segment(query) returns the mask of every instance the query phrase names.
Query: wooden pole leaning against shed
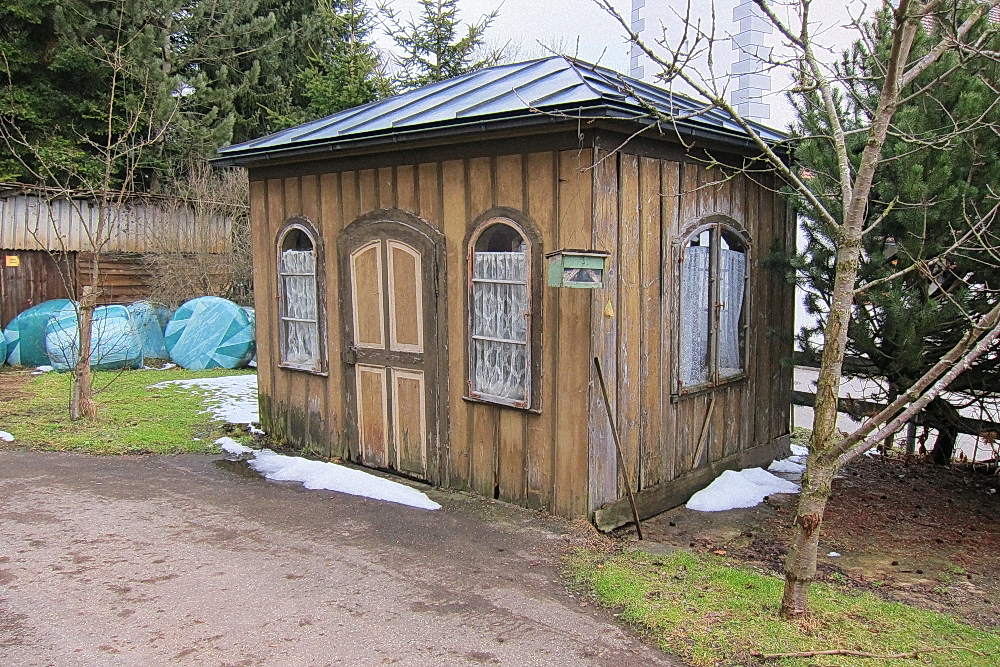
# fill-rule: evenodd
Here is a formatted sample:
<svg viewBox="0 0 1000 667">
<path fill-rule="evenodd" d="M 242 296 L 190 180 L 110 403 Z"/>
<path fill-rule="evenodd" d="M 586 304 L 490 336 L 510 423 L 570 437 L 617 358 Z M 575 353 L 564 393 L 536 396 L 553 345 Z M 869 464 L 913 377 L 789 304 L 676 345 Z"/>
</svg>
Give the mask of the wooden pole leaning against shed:
<svg viewBox="0 0 1000 667">
<path fill-rule="evenodd" d="M 636 527 L 638 539 L 643 541 L 640 519 L 635 500 L 621 446 L 615 418 L 612 412 L 608 393 L 600 362 L 598 358 L 594 356 L 594 360 L 606 410 L 617 454 L 617 459 L 624 478 L 627 495 Z"/>
</svg>

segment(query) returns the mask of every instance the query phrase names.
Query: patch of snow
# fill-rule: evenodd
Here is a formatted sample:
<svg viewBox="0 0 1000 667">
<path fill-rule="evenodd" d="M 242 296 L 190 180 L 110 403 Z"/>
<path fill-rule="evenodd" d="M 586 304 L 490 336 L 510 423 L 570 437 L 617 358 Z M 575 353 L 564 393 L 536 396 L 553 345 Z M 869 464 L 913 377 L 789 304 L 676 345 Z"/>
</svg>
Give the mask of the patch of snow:
<svg viewBox="0 0 1000 667">
<path fill-rule="evenodd" d="M 217 418 L 233 424 L 251 424 L 259 422 L 259 412 L 257 396 L 257 376 L 252 374 L 211 378 L 199 378 L 184 380 L 174 380 L 153 384 L 151 388 L 167 387 L 172 385 L 199 391 L 205 394 L 205 402 L 209 411 Z"/>
<path fill-rule="evenodd" d="M 177 368 L 177 365 L 173 363 L 166 363 L 158 370 L 168 370 L 170 369 Z"/>
<path fill-rule="evenodd" d="M 762 502 L 766 496 L 777 493 L 795 493 L 799 491 L 799 485 L 776 476 L 760 468 L 752 468 L 739 471 L 725 471 L 707 487 L 693 495 L 686 505 L 688 509 L 699 511 L 723 511 L 736 508 L 752 507 Z"/>
<path fill-rule="evenodd" d="M 248 364 L 248 366 L 253 368 L 257 368 L 257 361 L 255 360 L 251 360 Z"/>
<path fill-rule="evenodd" d="M 252 435 L 266 435 L 266 431 L 257 427 L 252 423 L 248 423 L 248 432 Z"/>
<path fill-rule="evenodd" d="M 14 441 L 14 437 L 11 433 L 4 431 L 0 431 L 0 440 L 7 441 L 5 442 L 10 442 Z"/>
<path fill-rule="evenodd" d="M 267 479 L 279 481 L 299 481 L 308 489 L 323 489 L 411 506 L 422 509 L 435 510 L 442 507 L 421 492 L 408 486 L 361 471 L 332 463 L 309 460 L 301 457 L 294 457 L 278 454 L 268 449 L 255 451 L 256 457 L 248 464 Z"/>
<path fill-rule="evenodd" d="M 256 451 L 244 445 L 229 437 L 221 437 L 214 442 L 221 446 L 222 450 L 228 453 L 236 455 L 246 454 Z"/>
<path fill-rule="evenodd" d="M 39 366 L 30 374 L 34 375 L 41 374 L 53 371 L 54 370 L 53 366 L 49 365 L 43 365 Z"/>
<path fill-rule="evenodd" d="M 791 457 L 786 459 L 773 461 L 768 467 L 768 471 L 773 472 L 799 474 L 803 472 L 806 466 L 804 464 L 794 461 L 793 459 L 798 457 Z"/>
<path fill-rule="evenodd" d="M 828 557 L 839 557 L 842 555 L 839 553 L 834 551 L 828 553 Z"/>
<path fill-rule="evenodd" d="M 809 451 L 808 447 L 793 444 L 789 447 L 791 447 L 791 451 L 793 456 L 799 456 L 803 457 L 808 456 Z"/>
</svg>

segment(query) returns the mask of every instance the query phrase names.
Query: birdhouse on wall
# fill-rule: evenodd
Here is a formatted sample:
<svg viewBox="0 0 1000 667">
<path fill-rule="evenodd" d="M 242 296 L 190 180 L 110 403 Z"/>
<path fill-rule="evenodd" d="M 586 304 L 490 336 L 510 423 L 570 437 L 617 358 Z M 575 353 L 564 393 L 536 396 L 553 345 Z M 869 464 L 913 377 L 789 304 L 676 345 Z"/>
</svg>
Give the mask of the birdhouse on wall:
<svg viewBox="0 0 1000 667">
<path fill-rule="evenodd" d="M 607 259 L 610 253 L 593 250 L 579 250 L 564 249 L 545 255 L 548 262 L 548 283 L 549 287 L 603 288 Z"/>
</svg>

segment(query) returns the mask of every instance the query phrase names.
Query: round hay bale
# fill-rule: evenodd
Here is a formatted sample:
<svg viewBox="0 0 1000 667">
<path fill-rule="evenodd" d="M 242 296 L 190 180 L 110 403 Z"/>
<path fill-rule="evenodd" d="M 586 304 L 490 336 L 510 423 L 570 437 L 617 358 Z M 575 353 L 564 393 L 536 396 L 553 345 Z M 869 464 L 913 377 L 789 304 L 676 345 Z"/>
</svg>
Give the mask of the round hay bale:
<svg viewBox="0 0 1000 667">
<path fill-rule="evenodd" d="M 166 348 L 164 336 L 164 330 L 170 319 L 171 314 L 169 309 L 162 305 L 146 301 L 138 301 L 126 306 L 132 317 L 142 343 L 142 351 L 144 359 L 169 359 L 169 354 Z"/>
<path fill-rule="evenodd" d="M 186 369 L 237 368 L 246 366 L 254 354 L 254 336 L 248 315 L 235 303 L 218 297 L 207 296 L 193 299 L 183 304 L 173 315 L 167 325 L 165 333 L 166 348 L 173 362 Z"/>
<path fill-rule="evenodd" d="M 11 365 L 36 367 L 49 364 L 45 340 L 45 331 L 47 323 L 54 313 L 68 306 L 72 309 L 72 302 L 67 299 L 56 299 L 40 303 L 22 312 L 9 322 L 4 332 L 7 363 Z"/>
<path fill-rule="evenodd" d="M 121 305 L 95 307 L 92 322 L 90 364 L 93 370 L 116 370 L 126 368 L 141 368 L 143 361 L 141 340 L 133 320 L 127 308 Z M 78 315 L 74 309 L 63 309 L 52 316 L 46 326 L 45 339 L 49 362 L 57 370 L 64 371 L 75 367 L 79 352 L 79 334 Z"/>
</svg>

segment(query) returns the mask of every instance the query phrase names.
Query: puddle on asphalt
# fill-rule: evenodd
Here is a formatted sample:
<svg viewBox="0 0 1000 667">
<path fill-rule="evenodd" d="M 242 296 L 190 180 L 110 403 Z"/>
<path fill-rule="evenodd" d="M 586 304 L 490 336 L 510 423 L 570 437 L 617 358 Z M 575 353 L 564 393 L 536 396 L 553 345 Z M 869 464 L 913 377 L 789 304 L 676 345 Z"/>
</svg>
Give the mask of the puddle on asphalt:
<svg viewBox="0 0 1000 667">
<path fill-rule="evenodd" d="M 251 467 L 248 461 L 244 460 L 222 459 L 218 459 L 213 462 L 217 467 L 226 470 L 242 477 L 253 479 L 264 479 L 263 475 Z"/>
</svg>

